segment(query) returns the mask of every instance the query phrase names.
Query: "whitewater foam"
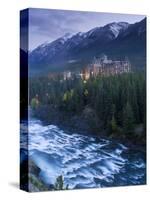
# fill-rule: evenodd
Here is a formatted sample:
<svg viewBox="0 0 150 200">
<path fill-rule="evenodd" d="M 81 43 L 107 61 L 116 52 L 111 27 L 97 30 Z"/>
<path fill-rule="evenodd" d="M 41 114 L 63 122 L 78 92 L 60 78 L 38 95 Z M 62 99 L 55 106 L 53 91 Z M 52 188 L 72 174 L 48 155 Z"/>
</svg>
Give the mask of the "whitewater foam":
<svg viewBox="0 0 150 200">
<path fill-rule="evenodd" d="M 51 184 L 55 183 L 56 179 L 59 175 L 63 175 L 65 184 L 69 184 L 69 188 L 78 188 L 103 187 L 109 185 L 107 184 L 116 185 L 117 180 L 119 185 L 132 184 L 136 184 L 141 183 L 142 179 L 145 175 L 145 164 L 143 159 L 137 157 L 137 160 L 132 162 L 132 157 L 125 156 L 129 150 L 125 145 L 118 143 L 113 144 L 113 141 L 97 137 L 94 137 L 83 135 L 76 133 L 69 134 L 62 130 L 58 127 L 54 125 L 43 125 L 40 120 L 31 119 L 29 123 L 28 145 L 29 149 L 29 153 L 30 159 L 34 161 L 37 166 L 41 169 L 40 178 L 46 183 Z M 27 131 L 25 126 L 23 124 L 23 131 Z M 124 156 L 124 151 L 126 153 Z M 127 177 L 127 172 L 129 174 Z"/>
</svg>

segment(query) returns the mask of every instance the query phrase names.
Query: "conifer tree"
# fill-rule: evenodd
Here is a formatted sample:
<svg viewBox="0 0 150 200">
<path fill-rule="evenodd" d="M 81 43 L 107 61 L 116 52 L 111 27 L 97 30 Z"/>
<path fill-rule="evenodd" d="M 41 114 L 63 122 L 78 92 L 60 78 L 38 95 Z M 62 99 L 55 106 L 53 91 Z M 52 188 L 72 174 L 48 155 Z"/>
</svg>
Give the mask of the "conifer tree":
<svg viewBox="0 0 150 200">
<path fill-rule="evenodd" d="M 123 111 L 123 129 L 125 134 L 128 134 L 131 133 L 133 130 L 135 120 L 134 122 L 134 116 L 132 108 L 130 104 L 129 103 L 128 101 Z"/>
</svg>

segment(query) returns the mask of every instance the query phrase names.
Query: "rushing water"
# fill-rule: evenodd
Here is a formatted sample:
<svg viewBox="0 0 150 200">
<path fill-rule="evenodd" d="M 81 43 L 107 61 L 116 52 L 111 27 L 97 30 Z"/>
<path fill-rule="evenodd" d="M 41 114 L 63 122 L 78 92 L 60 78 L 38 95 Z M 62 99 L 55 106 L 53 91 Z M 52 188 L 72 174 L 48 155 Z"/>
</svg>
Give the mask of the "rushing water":
<svg viewBox="0 0 150 200">
<path fill-rule="evenodd" d="M 146 174 L 145 155 L 141 152 L 136 150 L 132 150 L 120 143 L 117 143 L 113 141 L 104 139 L 97 137 L 88 136 L 75 133 L 70 134 L 60 129 L 56 126 L 52 125 L 43 125 L 40 120 L 33 119 L 29 121 L 29 132 L 28 136 L 29 152 L 30 157 L 41 170 L 40 177 L 45 183 L 50 184 L 55 184 L 56 179 L 59 175 L 63 175 L 65 185 L 69 184 L 69 188 L 82 188 L 105 187 L 112 186 L 131 185 L 146 184 Z M 21 142 L 23 148 L 25 137 L 27 137 L 25 128 L 24 123 L 21 124 L 22 130 Z"/>
</svg>

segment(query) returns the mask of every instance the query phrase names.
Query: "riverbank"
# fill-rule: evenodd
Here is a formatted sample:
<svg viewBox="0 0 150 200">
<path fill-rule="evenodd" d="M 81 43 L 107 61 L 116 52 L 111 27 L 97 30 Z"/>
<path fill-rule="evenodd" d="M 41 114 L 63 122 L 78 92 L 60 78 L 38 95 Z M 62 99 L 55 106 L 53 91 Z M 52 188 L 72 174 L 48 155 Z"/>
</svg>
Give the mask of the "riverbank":
<svg viewBox="0 0 150 200">
<path fill-rule="evenodd" d="M 68 188 L 68 186 L 65 187 L 63 181 L 63 176 L 59 175 L 61 176 L 56 177 L 56 179 L 55 183 L 51 184 L 47 184 L 41 179 L 40 174 L 42 171 L 30 156 L 29 160 L 28 158 L 29 157 L 24 155 L 26 154 L 27 156 L 27 152 L 25 149 L 21 149 L 21 158 L 25 157 L 24 158 L 20 164 L 21 173 L 20 180 L 20 188 L 26 191 L 33 192 L 48 191 L 63 190 L 67 190 Z"/>
<path fill-rule="evenodd" d="M 130 146 L 130 148 L 139 148 L 143 151 L 145 152 L 146 150 L 146 135 L 144 135 L 144 131 L 142 125 L 136 125 L 131 134 L 129 135 L 124 134 L 120 127 L 116 132 L 112 132 L 108 129 L 103 129 L 103 122 L 99 121 L 99 120 L 94 111 L 90 107 L 86 107 L 83 111 L 82 113 L 77 114 L 60 111 L 57 107 L 47 106 L 38 106 L 37 108 L 32 110 L 31 115 L 31 116 L 39 119 L 42 120 L 44 124 L 48 125 L 49 124 L 53 124 L 60 127 L 61 128 L 70 134 L 78 132 L 78 133 L 93 136 L 99 136 L 107 139 L 111 139 L 117 142 L 117 141 L 122 143 L 128 146 Z"/>
</svg>

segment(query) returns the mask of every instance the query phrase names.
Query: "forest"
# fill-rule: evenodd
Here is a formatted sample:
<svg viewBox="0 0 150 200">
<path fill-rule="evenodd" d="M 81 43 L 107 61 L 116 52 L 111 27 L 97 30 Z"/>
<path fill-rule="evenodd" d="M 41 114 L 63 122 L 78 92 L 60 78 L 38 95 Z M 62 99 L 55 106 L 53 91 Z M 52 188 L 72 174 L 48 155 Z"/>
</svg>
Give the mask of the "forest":
<svg viewBox="0 0 150 200">
<path fill-rule="evenodd" d="M 81 116 L 87 119 L 86 121 L 90 126 L 90 130 L 92 130 L 94 134 L 99 134 L 103 131 L 107 136 L 112 137 L 126 138 L 135 140 L 145 143 L 146 138 L 145 134 L 146 120 L 146 78 L 144 72 L 132 72 L 120 74 L 105 76 L 98 75 L 96 76 L 92 76 L 87 80 L 74 76 L 68 79 L 64 80 L 63 76 L 59 75 L 54 77 L 34 77 L 30 78 L 30 82 L 29 95 L 30 93 L 29 103 L 33 111 L 35 111 L 35 116 L 38 110 L 40 116 L 39 108 L 47 108 L 46 115 L 45 119 L 49 117 L 56 110 L 64 116 L 63 120 L 67 120 L 66 119 L 68 115 L 68 118 L 75 116 L 79 117 L 79 120 L 83 118 Z M 51 107 L 53 111 L 51 113 Z"/>
</svg>

